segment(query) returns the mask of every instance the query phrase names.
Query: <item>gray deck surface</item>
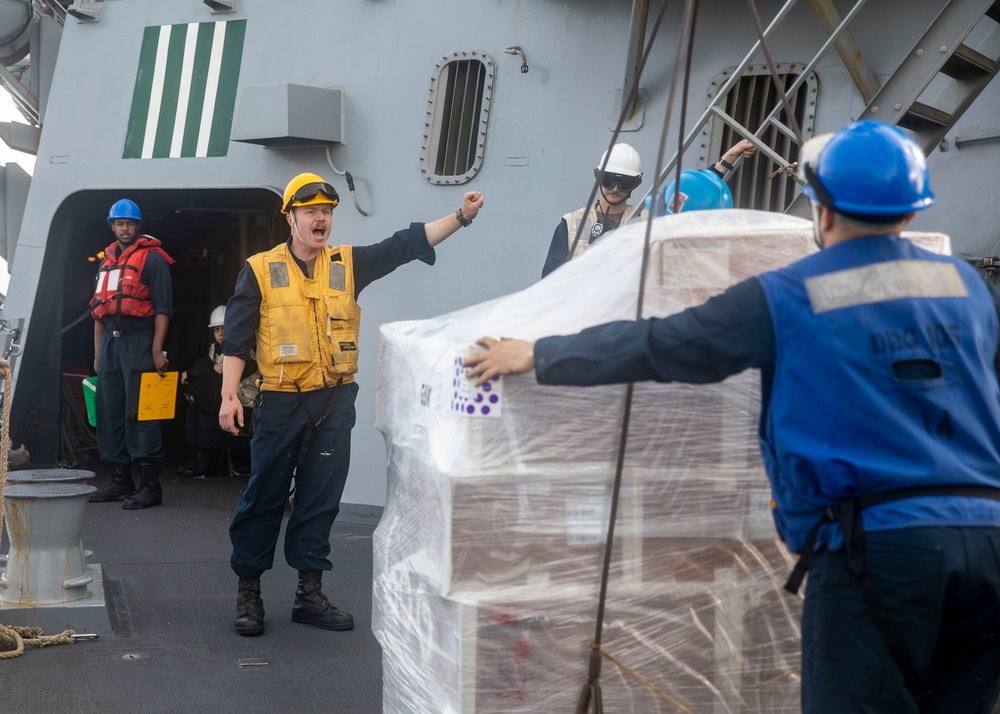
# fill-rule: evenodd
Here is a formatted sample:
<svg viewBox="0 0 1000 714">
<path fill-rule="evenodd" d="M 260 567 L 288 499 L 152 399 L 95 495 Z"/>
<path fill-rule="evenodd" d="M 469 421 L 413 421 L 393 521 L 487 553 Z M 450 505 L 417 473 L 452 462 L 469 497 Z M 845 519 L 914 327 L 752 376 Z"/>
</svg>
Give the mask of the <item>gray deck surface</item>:
<svg viewBox="0 0 1000 714">
<path fill-rule="evenodd" d="M 109 605 L 116 623 L 116 636 L 42 649 L 28 648 L 22 657 L 0 661 L 0 714 L 181 713 L 373 714 L 381 711 L 381 650 L 371 631 L 372 521 L 369 508 L 344 509 L 331 534 L 333 570 L 324 576 L 324 590 L 335 604 L 354 615 L 356 626 L 351 632 L 329 632 L 290 621 L 297 573 L 283 562 L 280 538 L 274 568 L 261 579 L 268 631 L 260 637 L 242 638 L 232 631 L 237 580 L 229 566 L 228 522 L 247 479 L 224 476 L 199 481 L 175 476 L 172 465 L 164 465 L 164 506 L 140 511 L 124 511 L 119 503 L 89 504 L 83 540 L 94 554 L 89 561 L 103 566 Z M 91 483 L 101 486 L 109 477 L 101 471 Z M 241 659 L 267 662 L 260 666 L 240 666 Z"/>
<path fill-rule="evenodd" d="M 88 561 L 102 565 L 116 636 L 41 649 L 28 648 L 22 657 L 0 662 L 0 714 L 145 712 L 152 713 L 209 712 L 213 714 L 271 712 L 369 714 L 381 711 L 381 650 L 371 631 L 372 525 L 342 513 L 331 534 L 333 570 L 324 575 L 324 591 L 337 606 L 355 616 L 354 631 L 330 632 L 289 619 L 298 574 L 284 562 L 280 538 L 273 569 L 261 578 L 267 630 L 261 637 L 241 637 L 232 632 L 237 580 L 229 565 L 228 522 L 247 479 L 227 475 L 201 481 L 174 476 L 172 464 L 163 466 L 164 506 L 138 511 L 123 511 L 120 503 L 88 504 L 83 541 L 94 554 Z M 240 660 L 255 659 L 268 664 L 240 667 Z M 109 476 L 100 471 L 91 484 L 101 486 Z"/>
</svg>

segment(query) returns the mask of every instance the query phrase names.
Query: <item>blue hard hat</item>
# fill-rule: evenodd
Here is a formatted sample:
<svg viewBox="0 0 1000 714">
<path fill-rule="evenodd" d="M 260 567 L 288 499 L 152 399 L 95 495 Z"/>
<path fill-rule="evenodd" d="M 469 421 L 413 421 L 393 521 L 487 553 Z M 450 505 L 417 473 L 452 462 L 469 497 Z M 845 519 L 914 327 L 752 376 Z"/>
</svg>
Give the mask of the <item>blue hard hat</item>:
<svg viewBox="0 0 1000 714">
<path fill-rule="evenodd" d="M 724 209 L 733 207 L 733 200 L 731 192 L 725 182 L 714 172 L 710 170 L 697 171 L 693 170 L 686 170 L 681 172 L 680 191 L 687 196 L 680 212 L 700 210 Z M 670 206 L 674 199 L 675 181 L 671 181 L 663 191 L 663 205 Z"/>
<path fill-rule="evenodd" d="M 131 219 L 142 223 L 142 214 L 137 204 L 128 199 L 120 199 L 112 205 L 108 215 L 108 220 L 109 226 L 114 219 Z"/>
<path fill-rule="evenodd" d="M 809 198 L 842 213 L 866 216 L 901 216 L 930 207 L 935 199 L 930 187 L 925 156 L 919 146 L 900 129 L 880 121 L 865 120 L 849 124 L 832 136 L 820 153 L 814 166 L 808 165 L 804 167 L 808 183 L 802 190 Z"/>
</svg>

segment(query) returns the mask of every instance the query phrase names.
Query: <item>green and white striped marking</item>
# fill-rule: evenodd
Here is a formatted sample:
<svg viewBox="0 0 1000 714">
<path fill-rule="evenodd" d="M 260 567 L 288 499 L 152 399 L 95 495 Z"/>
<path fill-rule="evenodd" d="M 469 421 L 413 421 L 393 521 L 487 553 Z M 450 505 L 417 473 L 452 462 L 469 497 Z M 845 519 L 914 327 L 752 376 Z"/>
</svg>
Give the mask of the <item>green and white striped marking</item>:
<svg viewBox="0 0 1000 714">
<path fill-rule="evenodd" d="M 226 156 L 229 144 L 247 20 L 234 20 L 145 27 L 125 142 L 123 158 L 164 158 Z"/>
</svg>

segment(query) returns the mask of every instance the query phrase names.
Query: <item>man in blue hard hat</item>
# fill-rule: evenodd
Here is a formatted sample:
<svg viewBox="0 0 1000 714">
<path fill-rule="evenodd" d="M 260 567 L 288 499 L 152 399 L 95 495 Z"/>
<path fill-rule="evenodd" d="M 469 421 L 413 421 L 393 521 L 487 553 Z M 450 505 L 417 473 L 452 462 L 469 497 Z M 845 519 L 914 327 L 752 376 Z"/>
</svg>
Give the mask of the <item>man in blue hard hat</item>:
<svg viewBox="0 0 1000 714">
<path fill-rule="evenodd" d="M 672 214 L 686 211 L 727 209 L 733 207 L 733 198 L 731 192 L 726 184 L 715 170 L 686 170 L 681 173 L 680 192 L 675 190 L 676 180 L 671 180 L 664 190 L 662 196 L 663 203 L 658 207 L 658 214 L 662 206 L 666 206 L 665 212 Z M 651 198 L 646 200 L 651 204 Z"/>
<path fill-rule="evenodd" d="M 138 407 L 142 372 L 158 371 L 163 376 L 168 364 L 163 347 L 173 309 L 170 266 L 174 261 L 162 248 L 159 240 L 139 233 L 142 226 L 142 214 L 137 204 L 126 198 L 112 204 L 107 220 L 116 240 L 107 247 L 96 278 L 91 313 L 95 320 L 95 348 L 97 440 L 101 458 L 111 465 L 112 479 L 89 498 L 91 502 L 123 502 L 123 508 L 133 510 L 161 505 L 162 494 L 159 478 L 159 464 L 163 457 L 160 425 L 158 421 L 138 421 Z M 133 462 L 140 464 L 139 487 L 135 488 L 132 473 Z"/>
<path fill-rule="evenodd" d="M 1000 686 L 1000 358 L 1000 300 L 980 274 L 963 260 L 924 251 L 899 235 L 916 213 L 934 204 L 924 154 L 903 131 L 878 121 L 854 122 L 830 137 L 814 160 L 803 146 L 806 194 L 812 202 L 815 238 L 821 250 L 788 266 L 741 282 L 701 305 L 663 319 L 614 322 L 571 335 L 527 341 L 480 339 L 485 351 L 466 360 L 479 384 L 497 375 L 533 371 L 541 384 L 589 385 L 652 380 L 702 383 L 718 381 L 751 367 L 761 370 L 760 447 L 772 489 L 774 519 L 779 535 L 800 560 L 785 587 L 794 593 L 809 570 L 802 617 L 802 710 L 808 714 L 854 712 L 990 712 Z"/>
</svg>

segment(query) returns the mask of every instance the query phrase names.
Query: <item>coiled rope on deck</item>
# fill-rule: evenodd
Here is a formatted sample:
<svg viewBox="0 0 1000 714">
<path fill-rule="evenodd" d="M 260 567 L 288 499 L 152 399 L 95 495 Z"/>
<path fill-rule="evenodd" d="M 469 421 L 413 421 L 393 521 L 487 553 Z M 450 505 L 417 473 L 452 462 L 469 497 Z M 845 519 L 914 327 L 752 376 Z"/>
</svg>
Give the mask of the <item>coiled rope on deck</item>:
<svg viewBox="0 0 1000 714">
<path fill-rule="evenodd" d="M 40 648 L 60 644 L 71 644 L 77 641 L 72 637 L 76 632 L 68 629 L 57 635 L 46 636 L 41 628 L 35 627 L 9 626 L 0 623 L 0 660 L 15 658 L 23 654 L 26 644 Z M 7 360 L 0 358 L 0 378 L 4 385 L 2 400 L 2 424 L 0 424 L 0 536 L 3 531 L 4 499 L 7 478 L 9 450 L 9 427 L 12 393 L 10 364 Z"/>
</svg>

